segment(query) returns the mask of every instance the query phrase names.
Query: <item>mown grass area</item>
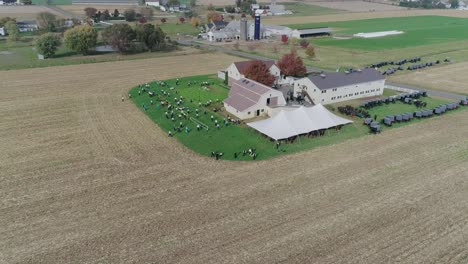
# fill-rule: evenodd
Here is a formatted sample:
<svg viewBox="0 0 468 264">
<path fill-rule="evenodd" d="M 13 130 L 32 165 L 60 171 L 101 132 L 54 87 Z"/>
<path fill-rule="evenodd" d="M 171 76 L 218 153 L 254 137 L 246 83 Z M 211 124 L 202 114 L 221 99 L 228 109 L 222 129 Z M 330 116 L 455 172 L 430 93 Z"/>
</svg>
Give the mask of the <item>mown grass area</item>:
<svg viewBox="0 0 468 264">
<path fill-rule="evenodd" d="M 332 46 L 373 51 L 380 50 L 406 48 L 416 46 L 424 46 L 449 42 L 456 41 L 468 40 L 468 34 L 466 34 L 466 28 L 468 28 L 468 19 L 451 17 L 437 16 L 416 16 L 410 17 L 386 18 L 359 20 L 340 22 L 319 23 L 288 25 L 293 28 L 310 28 L 327 26 L 333 28 L 335 35 L 350 35 L 362 32 L 367 33 L 371 32 L 395 30 L 405 31 L 403 34 L 376 38 L 370 38 L 366 39 L 362 38 L 336 39 L 331 37 L 315 39 L 313 43 L 324 46 Z"/>
<path fill-rule="evenodd" d="M 172 131 L 173 137 L 189 148 L 202 155 L 209 156 L 213 150 L 225 153 L 222 159 L 234 160 L 234 153 L 253 147 L 258 154 L 257 159 L 266 159 L 285 154 L 312 149 L 318 147 L 337 143 L 368 134 L 368 129 L 359 124 L 346 125 L 340 131 L 328 130 L 324 136 L 313 138 L 301 137 L 291 144 L 282 144 L 278 151 L 274 142 L 244 124 L 240 125 L 224 124 L 225 113 L 213 112 L 212 107 L 222 107 L 222 100 L 226 98 L 229 90 L 222 81 L 212 75 L 207 76 L 197 76 L 181 78 L 178 87 L 175 79 L 165 81 L 167 86 L 163 87 L 155 82 L 150 83 L 151 90 L 162 96 L 157 98 L 144 93 L 138 95 L 139 87 L 135 87 L 130 90 L 133 102 L 162 129 L 167 132 Z M 196 131 L 196 123 L 184 118 L 179 119 L 175 110 L 175 121 L 165 117 L 165 112 L 171 113 L 166 108 L 161 106 L 159 100 L 168 100 L 172 105 L 176 96 L 181 96 L 185 98 L 183 105 L 192 111 L 188 115 L 209 126 L 209 130 Z M 204 103 L 211 99 L 214 103 L 208 107 L 198 106 L 199 102 Z M 211 114 L 222 125 L 220 129 L 215 128 L 215 123 L 211 119 Z M 206 90 L 199 85 L 204 81 L 209 81 L 210 85 Z M 178 125 L 183 122 L 182 131 L 176 132 L 173 127 Z M 249 156 L 240 155 L 237 160 L 252 160 Z M 170 97 L 162 95 L 163 90 L 170 93 Z M 195 109 L 199 109 L 199 117 L 195 117 Z M 198 83 L 189 87 L 188 81 Z M 187 134 L 185 131 L 186 126 L 191 130 Z M 177 87 L 171 91 L 170 87 Z M 148 109 L 144 110 L 144 104 Z M 152 99 L 154 104 L 149 103 Z"/>
<path fill-rule="evenodd" d="M 32 0 L 32 3 L 35 5 L 70 5 L 72 4 L 72 0 Z"/>
<path fill-rule="evenodd" d="M 188 20 L 187 22 L 186 22 L 182 24 L 181 23 L 177 24 L 176 22 L 158 23 L 158 24 L 164 32 L 168 35 L 176 35 L 181 34 L 196 35 L 200 32 L 199 28 L 192 26 Z"/>
</svg>

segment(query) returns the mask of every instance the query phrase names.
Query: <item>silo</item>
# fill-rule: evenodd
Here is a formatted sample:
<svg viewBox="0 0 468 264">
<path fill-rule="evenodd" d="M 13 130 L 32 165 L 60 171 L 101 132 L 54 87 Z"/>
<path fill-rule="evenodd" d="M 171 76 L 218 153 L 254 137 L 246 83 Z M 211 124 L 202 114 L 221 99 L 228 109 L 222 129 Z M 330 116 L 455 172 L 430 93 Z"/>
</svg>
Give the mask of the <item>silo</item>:
<svg viewBox="0 0 468 264">
<path fill-rule="evenodd" d="M 246 18 L 244 16 L 240 21 L 240 40 L 245 41 L 247 40 L 248 33 L 247 22 Z"/>
<path fill-rule="evenodd" d="M 260 40 L 260 15 L 256 15 L 255 17 L 254 34 L 254 40 Z"/>
</svg>

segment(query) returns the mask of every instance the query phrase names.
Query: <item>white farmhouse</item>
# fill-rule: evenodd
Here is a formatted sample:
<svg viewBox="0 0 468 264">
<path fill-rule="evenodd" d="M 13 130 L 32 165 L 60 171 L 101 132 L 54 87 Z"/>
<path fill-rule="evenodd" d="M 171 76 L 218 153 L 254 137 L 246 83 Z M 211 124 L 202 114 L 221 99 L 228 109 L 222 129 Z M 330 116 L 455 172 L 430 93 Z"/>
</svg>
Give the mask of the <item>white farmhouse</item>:
<svg viewBox="0 0 468 264">
<path fill-rule="evenodd" d="M 231 87 L 228 98 L 224 100 L 224 106 L 227 112 L 242 120 L 252 118 L 258 116 L 265 116 L 272 112 L 272 107 L 285 106 L 286 102 L 281 91 L 276 90 L 252 80 L 242 78 L 238 81 L 232 81 Z"/>
<path fill-rule="evenodd" d="M 378 71 L 371 68 L 361 70 L 357 70 L 350 72 L 335 72 L 325 73 L 318 75 L 310 75 L 307 77 L 296 80 L 294 84 L 294 92 L 295 96 L 304 95 L 315 104 L 328 104 L 366 97 L 378 96 L 383 94 L 385 82 L 385 77 Z"/>
<path fill-rule="evenodd" d="M 235 62 L 230 65 L 227 69 L 228 77 L 228 82 L 230 85 L 232 81 L 237 81 L 246 76 L 243 73 L 247 68 L 252 61 L 242 61 L 240 62 Z M 279 68 L 275 63 L 275 61 L 271 60 L 266 60 L 268 61 L 263 61 L 265 65 L 269 70 L 270 72 L 277 80 L 281 78 L 281 73 Z"/>
<path fill-rule="evenodd" d="M 160 7 L 160 3 L 159 0 L 147 0 L 146 2 L 145 0 L 146 6 Z"/>
</svg>

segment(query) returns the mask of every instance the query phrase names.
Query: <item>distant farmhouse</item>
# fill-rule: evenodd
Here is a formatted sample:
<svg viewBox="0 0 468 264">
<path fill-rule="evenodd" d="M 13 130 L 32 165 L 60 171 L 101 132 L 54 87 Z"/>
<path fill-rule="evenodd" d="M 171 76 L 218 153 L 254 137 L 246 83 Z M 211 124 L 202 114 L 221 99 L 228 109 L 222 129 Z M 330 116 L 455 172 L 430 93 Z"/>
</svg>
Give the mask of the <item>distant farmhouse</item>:
<svg viewBox="0 0 468 264">
<path fill-rule="evenodd" d="M 21 32 L 31 32 L 35 31 L 39 29 L 39 27 L 36 21 L 20 21 L 16 23 L 18 28 L 18 31 Z"/>
<path fill-rule="evenodd" d="M 206 32 L 213 31 L 217 31 L 225 28 L 229 23 L 224 21 L 216 21 L 208 23 L 203 26 L 203 30 Z"/>
<path fill-rule="evenodd" d="M 224 106 L 226 111 L 242 120 L 251 118 L 262 115 L 267 116 L 271 110 L 271 107 L 285 106 L 286 102 L 282 92 L 249 79 L 241 78 L 240 80 L 231 82 L 231 87 L 228 98 L 224 100 Z"/>
<path fill-rule="evenodd" d="M 310 75 L 307 77 L 296 80 L 294 84 L 294 92 L 295 96 L 302 95 L 310 99 L 313 104 L 328 104 L 365 97 L 378 96 L 383 94 L 385 82 L 385 77 L 378 71 L 371 68 L 344 72 L 337 72 L 323 73 L 319 75 Z"/>
<path fill-rule="evenodd" d="M 20 4 L 22 3 L 18 0 L 0 0 L 0 5 L 11 5 Z"/>
<path fill-rule="evenodd" d="M 160 7 L 160 1 L 158 0 L 149 0 L 145 1 L 146 6 Z"/>
<path fill-rule="evenodd" d="M 19 32 L 32 32 L 38 30 L 39 28 L 36 22 L 37 21 L 20 21 L 16 23 Z M 9 33 L 7 31 L 4 27 L 0 27 L 0 36 L 5 36 Z"/>
<path fill-rule="evenodd" d="M 227 69 L 228 78 L 228 83 L 230 84 L 243 78 L 245 78 L 244 74 L 243 74 L 251 61 L 243 61 L 239 62 L 235 62 L 230 65 Z M 267 60 L 269 61 L 263 61 L 263 62 L 273 76 L 278 80 L 281 78 L 281 73 L 279 68 L 275 63 L 275 61 L 271 60 Z"/>
<path fill-rule="evenodd" d="M 249 41 L 254 39 L 255 29 L 255 25 L 251 22 L 244 18 L 240 20 L 236 20 L 232 21 L 226 24 L 220 24 L 220 26 L 211 27 L 206 30 L 207 26 L 204 27 L 205 32 L 207 32 L 206 37 L 209 41 L 213 42 L 217 42 L 237 40 Z M 259 33 L 260 39 L 269 38 L 267 37 L 286 35 L 290 37 L 293 31 L 293 30 L 288 27 L 275 25 L 265 25 L 261 24 Z"/>
</svg>

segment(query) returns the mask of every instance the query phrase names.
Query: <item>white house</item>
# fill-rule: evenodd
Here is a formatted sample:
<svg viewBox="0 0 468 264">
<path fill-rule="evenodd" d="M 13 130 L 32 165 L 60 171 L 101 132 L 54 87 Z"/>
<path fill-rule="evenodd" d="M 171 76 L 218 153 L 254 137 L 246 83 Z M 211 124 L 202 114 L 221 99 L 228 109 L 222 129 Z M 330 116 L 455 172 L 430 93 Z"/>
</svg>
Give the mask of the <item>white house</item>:
<svg viewBox="0 0 468 264">
<path fill-rule="evenodd" d="M 144 3 L 146 3 L 146 6 L 160 7 L 160 3 L 159 0 L 153 1 L 155 0 L 148 0 Z"/>
<path fill-rule="evenodd" d="M 5 36 L 6 34 L 4 27 L 0 27 L 0 36 Z"/>
<path fill-rule="evenodd" d="M 257 82 L 244 78 L 232 82 L 228 98 L 224 100 L 224 106 L 227 112 L 242 120 L 252 118 L 258 116 L 266 116 L 272 111 L 272 107 L 285 106 L 286 102 L 281 91 L 276 90 Z"/>
<path fill-rule="evenodd" d="M 294 84 L 294 92 L 295 96 L 304 95 L 315 104 L 327 104 L 367 97 L 378 96 L 383 94 L 385 82 L 385 77 L 378 71 L 371 68 L 360 70 L 355 70 L 351 72 L 335 72 L 325 73 L 318 75 L 310 75 L 307 77 L 296 80 Z"/>
<path fill-rule="evenodd" d="M 233 81 L 237 81 L 246 77 L 243 73 L 247 68 L 252 61 L 242 61 L 240 62 L 235 62 L 230 65 L 227 69 L 228 75 L 228 80 L 229 84 Z M 272 75 L 277 79 L 281 79 L 281 73 L 279 68 L 275 63 L 275 61 L 271 60 L 267 60 L 269 61 L 263 61 L 265 65 L 269 70 Z"/>
</svg>

